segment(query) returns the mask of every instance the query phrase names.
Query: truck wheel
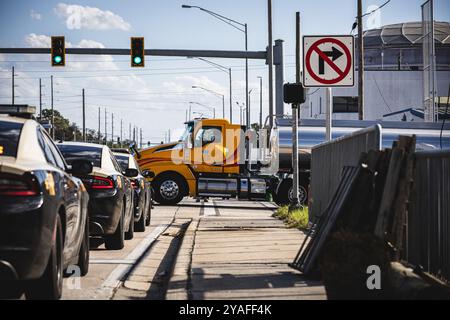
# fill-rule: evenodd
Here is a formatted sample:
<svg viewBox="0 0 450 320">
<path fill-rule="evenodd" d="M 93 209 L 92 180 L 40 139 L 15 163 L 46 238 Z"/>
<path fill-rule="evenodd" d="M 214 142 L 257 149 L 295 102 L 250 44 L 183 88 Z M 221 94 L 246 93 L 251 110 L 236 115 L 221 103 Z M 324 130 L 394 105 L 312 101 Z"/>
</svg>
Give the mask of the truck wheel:
<svg viewBox="0 0 450 320">
<path fill-rule="evenodd" d="M 111 250 L 119 250 L 123 248 L 124 246 L 124 221 L 125 209 L 125 205 L 123 205 L 123 207 L 119 221 L 118 225 L 114 234 L 106 236 L 105 239 L 105 245 L 106 249 Z"/>
<path fill-rule="evenodd" d="M 278 188 L 278 192 L 274 198 L 275 202 L 281 206 L 290 204 L 289 193 L 292 193 L 292 180 L 288 179 L 284 179 L 286 180 L 283 180 Z"/>
<path fill-rule="evenodd" d="M 299 185 L 299 200 L 298 198 L 299 203 L 303 205 L 306 203 L 307 203 L 308 195 L 307 190 L 304 185 Z M 290 203 L 293 197 L 293 190 L 292 185 L 289 190 L 289 203 Z"/>
<path fill-rule="evenodd" d="M 161 177 L 156 181 L 155 186 L 155 200 L 159 203 L 165 205 L 174 205 L 178 203 L 183 199 L 185 192 L 185 184 L 181 177 L 173 174 L 169 174 Z"/>
<path fill-rule="evenodd" d="M 61 216 L 57 215 L 56 222 L 56 238 L 51 250 L 47 266 L 41 278 L 32 282 L 26 290 L 26 295 L 27 299 L 34 299 L 55 300 L 60 298 L 62 294 L 63 276 L 63 250 L 62 229 L 60 217 Z"/>
</svg>

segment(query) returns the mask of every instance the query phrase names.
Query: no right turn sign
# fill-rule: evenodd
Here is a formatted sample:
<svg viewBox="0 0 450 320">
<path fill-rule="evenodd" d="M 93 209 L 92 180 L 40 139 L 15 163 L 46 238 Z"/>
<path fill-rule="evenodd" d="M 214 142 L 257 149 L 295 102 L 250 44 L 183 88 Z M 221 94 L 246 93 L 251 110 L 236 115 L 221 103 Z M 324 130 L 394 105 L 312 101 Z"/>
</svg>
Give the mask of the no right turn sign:
<svg viewBox="0 0 450 320">
<path fill-rule="evenodd" d="M 303 83 L 305 87 L 347 87 L 354 86 L 354 40 L 353 36 L 303 36 Z"/>
</svg>

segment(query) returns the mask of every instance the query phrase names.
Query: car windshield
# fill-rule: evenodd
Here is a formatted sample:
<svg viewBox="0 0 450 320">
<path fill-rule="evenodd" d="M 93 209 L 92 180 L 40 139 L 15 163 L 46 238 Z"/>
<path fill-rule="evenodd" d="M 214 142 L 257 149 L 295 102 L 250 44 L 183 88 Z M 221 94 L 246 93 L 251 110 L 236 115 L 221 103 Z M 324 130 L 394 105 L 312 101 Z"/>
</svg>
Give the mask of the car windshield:
<svg viewBox="0 0 450 320">
<path fill-rule="evenodd" d="M 21 130 L 24 124 L 19 123 L 4 121 L 0 121 L 0 156 L 6 156 L 17 157 L 17 151 Z"/>
<path fill-rule="evenodd" d="M 58 144 L 58 147 L 65 158 L 66 161 L 70 166 L 74 160 L 82 159 L 91 161 L 95 167 L 101 167 L 102 149 L 101 147 L 92 146 L 76 145 L 62 144 Z"/>
<path fill-rule="evenodd" d="M 118 162 L 124 171 L 125 170 L 129 168 L 129 156 L 127 155 L 118 155 L 116 154 L 115 156 Z"/>
</svg>

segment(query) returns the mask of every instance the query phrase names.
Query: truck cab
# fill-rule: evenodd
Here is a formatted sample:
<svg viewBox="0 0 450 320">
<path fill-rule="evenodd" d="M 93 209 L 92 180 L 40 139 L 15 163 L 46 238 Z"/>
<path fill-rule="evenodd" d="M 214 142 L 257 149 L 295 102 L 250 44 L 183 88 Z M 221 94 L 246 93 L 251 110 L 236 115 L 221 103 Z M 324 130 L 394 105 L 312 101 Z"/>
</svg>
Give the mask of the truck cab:
<svg viewBox="0 0 450 320">
<path fill-rule="evenodd" d="M 161 204 L 177 204 L 184 196 L 199 197 L 217 197 L 228 198 L 250 196 L 264 198 L 266 191 L 264 179 L 250 177 L 245 168 L 245 148 L 241 145 L 245 138 L 244 128 L 240 125 L 230 124 L 226 119 L 197 119 L 186 123 L 186 129 L 179 141 L 156 146 L 136 152 L 135 156 L 141 170 L 150 170 L 155 173 L 155 177 L 152 181 L 155 201 Z"/>
</svg>

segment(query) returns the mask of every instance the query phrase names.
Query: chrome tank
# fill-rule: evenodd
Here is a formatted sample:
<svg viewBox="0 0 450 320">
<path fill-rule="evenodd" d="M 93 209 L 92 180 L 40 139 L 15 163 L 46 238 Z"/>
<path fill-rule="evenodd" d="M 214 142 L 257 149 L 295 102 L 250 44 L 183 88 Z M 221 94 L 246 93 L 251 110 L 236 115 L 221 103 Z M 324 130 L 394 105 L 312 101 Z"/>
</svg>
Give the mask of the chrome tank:
<svg viewBox="0 0 450 320">
<path fill-rule="evenodd" d="M 382 147 L 387 148 L 391 147 L 394 140 L 398 139 L 398 135 L 411 135 L 415 134 L 417 138 L 417 150 L 440 149 L 440 135 L 442 123 L 409 122 L 397 121 L 369 121 L 347 120 L 333 120 L 332 137 L 334 139 L 361 129 L 378 124 L 382 125 Z M 310 170 L 311 149 L 315 146 L 325 141 L 325 120 L 306 119 L 301 121 L 298 129 L 299 153 L 299 165 L 302 170 Z M 271 134 L 278 143 L 277 148 L 271 148 L 269 153 L 278 152 L 279 173 L 292 171 L 292 123 L 290 117 L 276 120 Z M 444 126 L 442 144 L 443 149 L 450 149 L 450 123 Z"/>
</svg>

